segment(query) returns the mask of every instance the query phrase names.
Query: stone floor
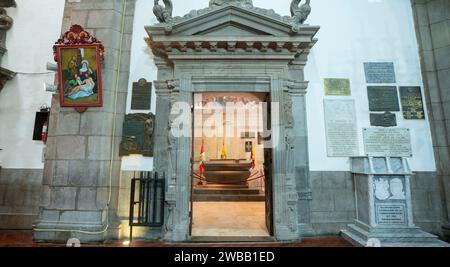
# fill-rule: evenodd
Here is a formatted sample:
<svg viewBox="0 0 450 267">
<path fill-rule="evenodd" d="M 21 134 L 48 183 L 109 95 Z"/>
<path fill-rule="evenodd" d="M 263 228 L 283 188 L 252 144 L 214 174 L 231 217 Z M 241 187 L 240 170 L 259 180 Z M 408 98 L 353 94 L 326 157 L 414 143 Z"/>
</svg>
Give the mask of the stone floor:
<svg viewBox="0 0 450 267">
<path fill-rule="evenodd" d="M 193 222 L 192 235 L 195 236 L 233 237 L 242 237 L 246 236 L 259 237 L 269 236 L 266 226 L 265 219 L 265 202 L 194 202 L 193 207 Z"/>
<path fill-rule="evenodd" d="M 156 242 L 134 241 L 131 245 L 131 247 L 352 247 L 352 245 L 339 236 L 329 236 L 325 237 L 308 238 L 299 243 L 210 243 L 206 244 L 196 243 L 179 243 L 175 244 L 171 243 Z M 65 244 L 39 243 L 33 242 L 31 231 L 0 231 L 0 247 L 62 247 L 66 246 Z M 121 242 L 114 242 L 112 243 L 100 244 L 82 245 L 85 247 L 127 247 L 130 245 L 125 245 Z"/>
</svg>

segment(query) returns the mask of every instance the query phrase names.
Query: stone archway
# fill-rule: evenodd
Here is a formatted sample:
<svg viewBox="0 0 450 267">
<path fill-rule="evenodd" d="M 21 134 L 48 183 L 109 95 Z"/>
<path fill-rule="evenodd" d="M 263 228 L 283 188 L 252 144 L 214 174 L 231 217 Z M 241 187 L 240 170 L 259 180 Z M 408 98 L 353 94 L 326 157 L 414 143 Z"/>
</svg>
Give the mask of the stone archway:
<svg viewBox="0 0 450 267">
<path fill-rule="evenodd" d="M 295 153 L 308 154 L 305 106 L 305 96 L 308 82 L 303 81 L 303 70 L 310 50 L 317 40 L 313 38 L 320 27 L 302 25 L 299 32 L 294 31 L 293 25 L 288 23 L 288 19 L 240 1 L 235 1 L 227 4 L 213 5 L 203 10 L 193 11 L 183 18 L 175 18 L 169 21 L 146 28 L 149 35 L 148 42 L 155 56 L 155 62 L 158 68 L 158 79 L 155 83 L 157 96 L 155 142 L 160 145 L 155 150 L 155 171 L 168 173 L 168 188 L 166 200 L 168 213 L 165 228 L 165 240 L 182 241 L 189 239 L 189 221 L 191 141 L 189 136 L 174 137 L 171 132 L 174 120 L 181 120 L 185 122 L 182 126 L 187 133 L 191 133 L 190 112 L 180 113 L 174 110 L 175 104 L 181 102 L 192 106 L 192 94 L 200 92 L 269 92 L 273 102 L 280 107 L 278 114 L 272 114 L 272 141 L 277 144 L 273 149 L 273 190 L 275 239 L 280 240 L 299 240 L 302 232 L 308 230 L 306 216 L 298 215 L 311 198 L 310 188 L 298 186 L 300 180 L 308 181 L 309 171 L 307 157 L 294 157 Z"/>
</svg>

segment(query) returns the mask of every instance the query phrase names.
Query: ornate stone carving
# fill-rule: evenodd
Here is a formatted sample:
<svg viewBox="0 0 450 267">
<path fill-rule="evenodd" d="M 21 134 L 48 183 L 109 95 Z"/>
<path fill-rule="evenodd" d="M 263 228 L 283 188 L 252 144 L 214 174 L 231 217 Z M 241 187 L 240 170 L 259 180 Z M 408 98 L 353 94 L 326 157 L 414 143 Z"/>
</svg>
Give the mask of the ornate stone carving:
<svg viewBox="0 0 450 267">
<path fill-rule="evenodd" d="M 306 1 L 303 5 L 299 6 L 302 1 L 303 0 L 293 0 L 290 7 L 292 18 L 293 18 L 292 23 L 293 29 L 291 29 L 295 32 L 298 32 L 299 30 L 300 25 L 304 23 L 308 17 L 311 12 L 310 0 L 306 0 Z"/>
<path fill-rule="evenodd" d="M 159 5 L 159 0 L 154 0 L 154 3 L 153 12 L 159 22 L 164 23 L 169 23 L 172 19 L 173 5 L 171 0 L 163 0 L 164 6 Z"/>
<path fill-rule="evenodd" d="M 294 126 L 294 119 L 292 111 L 292 104 L 293 106 L 292 98 L 289 92 L 284 92 L 284 104 L 283 106 L 285 118 L 286 128 L 293 128 Z"/>
<path fill-rule="evenodd" d="M 13 79 L 16 74 L 16 73 L 6 69 L 0 67 L 0 91 L 2 90 L 5 85 L 7 81 Z"/>
<path fill-rule="evenodd" d="M 211 0 L 209 7 L 203 9 L 190 11 L 189 13 L 182 17 L 176 16 L 178 17 L 173 17 L 173 22 L 177 23 L 181 21 L 193 18 L 198 16 L 215 10 L 221 8 L 226 5 L 232 5 L 241 7 L 262 15 L 267 16 L 280 21 L 287 23 L 291 23 L 293 17 L 289 16 L 282 16 L 278 14 L 272 9 L 266 9 L 254 7 L 252 1 L 250 0 Z"/>
<path fill-rule="evenodd" d="M 13 19 L 9 16 L 8 16 L 6 11 L 4 8 L 0 8 L 0 30 L 8 30 L 12 27 L 13 21 Z"/>
<path fill-rule="evenodd" d="M 227 4 L 234 4 L 241 5 L 245 7 L 253 7 L 253 5 L 252 0 L 210 0 L 209 4 L 210 8 L 212 6 L 221 6 Z"/>
</svg>

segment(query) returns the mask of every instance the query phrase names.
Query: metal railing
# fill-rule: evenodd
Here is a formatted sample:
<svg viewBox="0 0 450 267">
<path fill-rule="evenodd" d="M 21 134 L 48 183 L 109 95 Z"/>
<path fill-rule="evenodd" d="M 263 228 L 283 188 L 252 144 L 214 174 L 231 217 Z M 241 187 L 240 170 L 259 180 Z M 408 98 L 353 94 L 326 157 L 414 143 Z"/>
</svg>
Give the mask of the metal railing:
<svg viewBox="0 0 450 267">
<path fill-rule="evenodd" d="M 129 220 L 130 232 L 130 242 L 132 241 L 133 235 L 132 236 L 133 227 L 161 227 L 164 223 L 164 212 L 165 190 L 165 173 L 160 178 L 157 172 L 138 172 L 139 177 L 136 177 L 136 171 L 134 177 L 131 181 L 130 210 Z"/>
</svg>

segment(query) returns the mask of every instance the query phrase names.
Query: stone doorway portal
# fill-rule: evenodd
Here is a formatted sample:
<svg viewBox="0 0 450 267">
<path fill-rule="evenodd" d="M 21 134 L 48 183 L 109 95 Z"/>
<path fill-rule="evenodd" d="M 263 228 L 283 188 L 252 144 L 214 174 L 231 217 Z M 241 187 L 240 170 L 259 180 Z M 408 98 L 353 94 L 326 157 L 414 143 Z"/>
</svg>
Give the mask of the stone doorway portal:
<svg viewBox="0 0 450 267">
<path fill-rule="evenodd" d="M 268 237 L 272 235 L 272 188 L 266 188 L 273 185 L 269 180 L 273 176 L 265 171 L 272 160 L 266 151 L 271 151 L 270 143 L 266 141 L 270 136 L 270 94 L 264 93 L 240 92 L 229 93 L 209 92 L 194 94 L 192 153 L 191 212 L 191 237 L 211 238 L 217 240 L 221 238 Z"/>
</svg>

